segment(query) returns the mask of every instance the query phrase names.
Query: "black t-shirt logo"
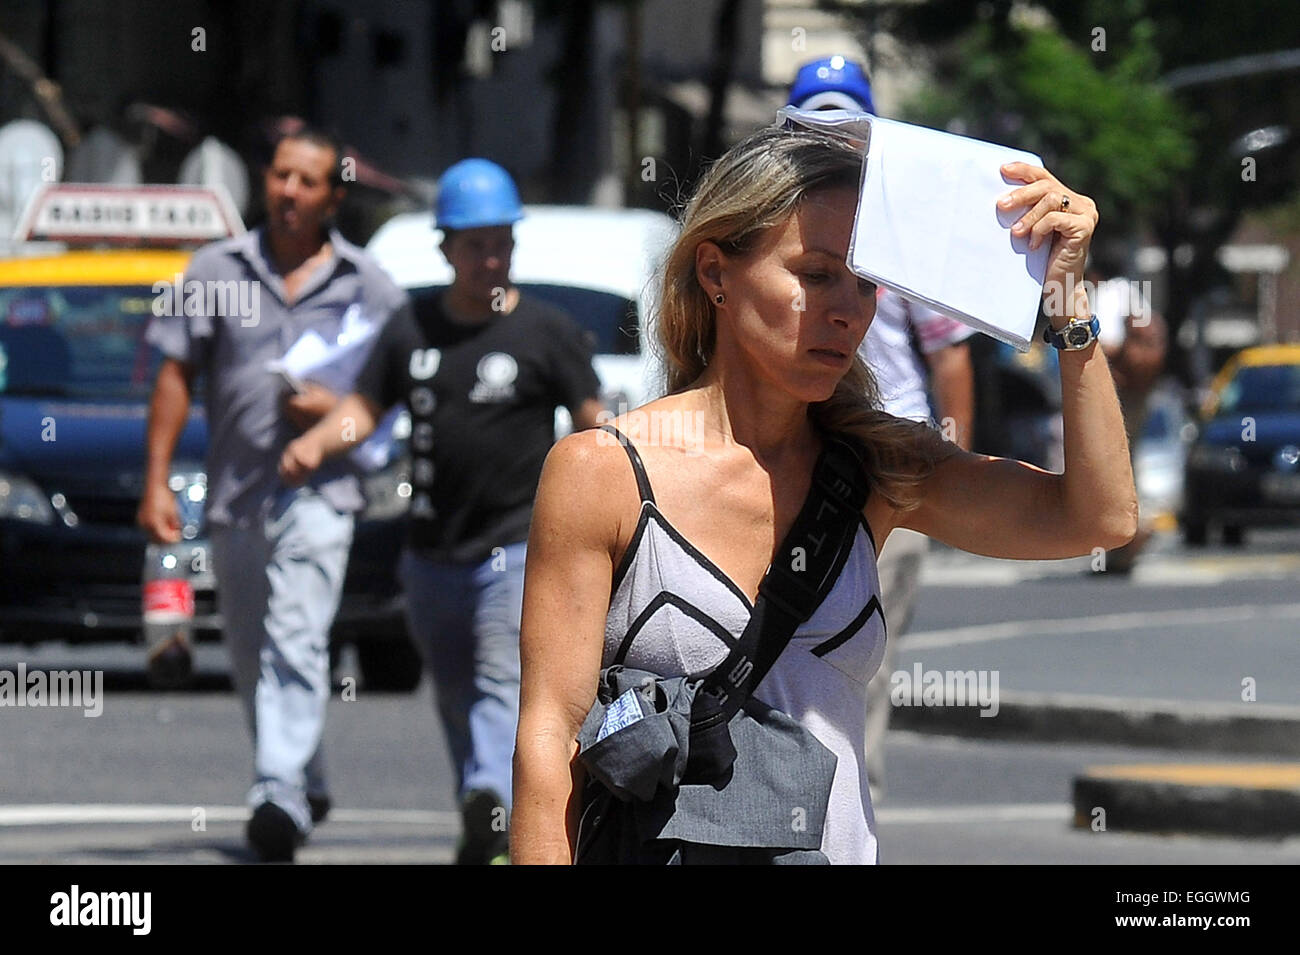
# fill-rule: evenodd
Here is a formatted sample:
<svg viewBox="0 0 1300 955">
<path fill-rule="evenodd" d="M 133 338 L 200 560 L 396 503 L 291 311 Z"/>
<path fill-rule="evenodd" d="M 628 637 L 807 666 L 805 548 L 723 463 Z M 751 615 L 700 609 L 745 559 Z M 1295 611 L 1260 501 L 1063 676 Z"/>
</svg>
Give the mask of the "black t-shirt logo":
<svg viewBox="0 0 1300 955">
<path fill-rule="evenodd" d="M 469 394 L 469 401 L 477 403 L 483 403 L 509 400 L 515 396 L 515 383 L 518 373 L 518 364 L 513 356 L 501 352 L 491 352 L 480 358 L 476 369 L 478 380 Z"/>
<path fill-rule="evenodd" d="M 430 379 L 436 372 L 440 363 L 441 354 L 439 348 L 412 349 L 409 364 L 409 373 L 412 378 L 420 381 Z"/>
</svg>

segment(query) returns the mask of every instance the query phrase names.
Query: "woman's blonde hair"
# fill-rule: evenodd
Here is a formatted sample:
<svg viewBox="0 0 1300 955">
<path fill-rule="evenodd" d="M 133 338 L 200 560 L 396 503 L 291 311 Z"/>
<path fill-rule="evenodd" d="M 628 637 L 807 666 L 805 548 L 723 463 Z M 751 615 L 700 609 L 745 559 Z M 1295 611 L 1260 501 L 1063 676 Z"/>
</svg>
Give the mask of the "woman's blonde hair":
<svg viewBox="0 0 1300 955">
<path fill-rule="evenodd" d="M 699 378 L 713 357 L 716 329 L 715 308 L 696 277 L 696 250 L 701 241 L 713 241 L 728 254 L 743 256 L 756 246 L 762 233 L 787 221 L 812 191 L 844 186 L 856 189 L 861 175 L 862 153 L 841 139 L 808 131 L 781 130 L 771 126 L 747 138 L 716 161 L 702 178 L 683 213 L 681 233 L 666 259 L 658 309 L 657 344 L 664 362 L 667 393 L 679 392 Z M 917 486 L 945 453 L 945 442 L 927 426 L 895 417 L 880 410 L 876 380 L 859 353 L 829 399 L 809 405 L 809 417 L 821 430 L 847 438 L 861 450 L 869 480 L 893 507 L 907 511 L 918 503 Z"/>
</svg>

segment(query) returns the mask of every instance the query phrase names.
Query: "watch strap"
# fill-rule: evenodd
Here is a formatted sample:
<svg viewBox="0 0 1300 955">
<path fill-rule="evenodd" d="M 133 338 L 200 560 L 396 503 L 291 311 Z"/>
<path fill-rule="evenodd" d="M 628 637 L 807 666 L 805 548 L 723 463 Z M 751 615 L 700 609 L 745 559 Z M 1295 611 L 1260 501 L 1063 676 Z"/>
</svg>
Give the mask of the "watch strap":
<svg viewBox="0 0 1300 955">
<path fill-rule="evenodd" d="M 1094 313 L 1086 323 L 1076 319 L 1072 320 L 1059 331 L 1055 330 L 1049 325 L 1044 329 L 1043 338 L 1044 342 L 1060 350 L 1079 350 L 1086 347 L 1099 338 L 1100 330 L 1100 321 Z M 1072 330 L 1086 327 L 1090 333 L 1088 339 L 1078 344 L 1072 344 L 1067 336 Z"/>
</svg>

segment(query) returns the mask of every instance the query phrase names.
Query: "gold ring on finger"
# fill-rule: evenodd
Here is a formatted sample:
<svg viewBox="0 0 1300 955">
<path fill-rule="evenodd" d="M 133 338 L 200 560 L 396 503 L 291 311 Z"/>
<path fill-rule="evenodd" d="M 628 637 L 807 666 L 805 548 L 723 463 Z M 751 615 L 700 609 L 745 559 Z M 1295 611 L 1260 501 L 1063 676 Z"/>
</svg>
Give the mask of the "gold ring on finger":
<svg viewBox="0 0 1300 955">
<path fill-rule="evenodd" d="M 1070 205 L 1070 198 L 1068 194 L 1063 194 L 1061 198 L 1060 209 L 1061 212 L 1068 212 Z"/>
</svg>

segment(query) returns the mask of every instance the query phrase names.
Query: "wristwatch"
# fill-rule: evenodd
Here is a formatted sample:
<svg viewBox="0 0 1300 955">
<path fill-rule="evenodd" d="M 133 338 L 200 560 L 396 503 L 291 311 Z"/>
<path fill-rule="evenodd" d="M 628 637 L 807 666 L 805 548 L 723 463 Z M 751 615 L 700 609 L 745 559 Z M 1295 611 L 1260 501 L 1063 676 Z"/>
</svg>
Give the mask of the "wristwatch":
<svg viewBox="0 0 1300 955">
<path fill-rule="evenodd" d="M 1044 342 L 1053 346 L 1060 350 L 1080 350 L 1085 348 L 1098 338 L 1100 330 L 1099 321 L 1095 314 L 1087 321 L 1076 318 L 1067 323 L 1060 331 L 1053 330 L 1049 324 L 1045 329 L 1043 335 Z"/>
</svg>

